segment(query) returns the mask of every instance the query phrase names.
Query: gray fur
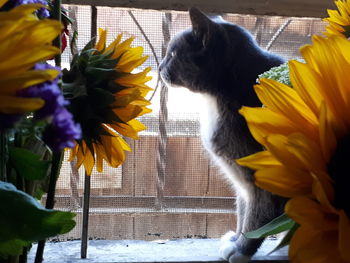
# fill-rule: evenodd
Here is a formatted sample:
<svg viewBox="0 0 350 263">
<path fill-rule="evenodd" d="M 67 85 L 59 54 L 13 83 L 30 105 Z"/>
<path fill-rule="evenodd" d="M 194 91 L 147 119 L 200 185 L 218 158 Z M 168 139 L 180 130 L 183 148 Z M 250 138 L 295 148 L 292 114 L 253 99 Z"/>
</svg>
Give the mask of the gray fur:
<svg viewBox="0 0 350 263">
<path fill-rule="evenodd" d="M 191 8 L 190 13 L 192 28 L 176 35 L 169 44 L 167 54 L 159 68 L 163 80 L 171 86 L 185 87 L 194 92 L 200 93 L 214 103 L 206 107 L 213 107 L 213 114 L 217 111 L 217 119 L 211 121 L 209 131 L 202 128 L 201 134 L 204 146 L 232 184 L 237 194 L 237 208 L 238 220 L 235 238 L 231 239 L 240 254 L 247 256 L 253 255 L 263 240 L 248 240 L 241 234 L 258 228 L 282 213 L 285 199 L 273 195 L 256 187 L 254 183 L 254 174 L 250 169 L 238 166 L 234 160 L 262 150 L 261 146 L 252 138 L 244 119 L 238 112 L 243 105 L 257 107 L 262 106 L 253 89 L 258 75 L 284 62 L 282 58 L 261 49 L 250 34 L 244 29 L 236 25 L 224 21 L 212 20 L 195 8 Z M 202 127 L 207 127 L 209 123 L 201 123 Z"/>
</svg>

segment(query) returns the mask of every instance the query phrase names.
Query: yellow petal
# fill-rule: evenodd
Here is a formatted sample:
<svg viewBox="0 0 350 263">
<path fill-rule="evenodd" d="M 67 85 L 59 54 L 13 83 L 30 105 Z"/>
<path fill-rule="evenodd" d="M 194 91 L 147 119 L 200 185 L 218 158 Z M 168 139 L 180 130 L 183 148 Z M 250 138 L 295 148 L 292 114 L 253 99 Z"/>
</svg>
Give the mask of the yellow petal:
<svg viewBox="0 0 350 263">
<path fill-rule="evenodd" d="M 83 150 L 83 146 L 85 143 L 83 140 L 80 144 L 78 143 L 76 158 L 77 158 L 77 163 L 76 165 L 78 169 L 83 163 L 85 158 L 85 152 Z"/>
<path fill-rule="evenodd" d="M 337 248 L 337 235 L 335 231 L 326 232 L 321 231 L 317 231 L 313 228 L 309 226 L 303 226 L 302 224 L 294 234 L 290 243 L 289 252 L 289 257 L 291 262 L 306 263 L 328 263 L 330 262 L 345 263 L 340 257 Z"/>
<path fill-rule="evenodd" d="M 118 65 L 117 70 L 121 71 L 122 72 L 131 72 L 136 68 L 143 64 L 148 58 L 148 56 L 145 56 L 140 58 L 128 61 L 128 63 Z"/>
<path fill-rule="evenodd" d="M 115 137 L 109 136 L 101 136 L 102 141 L 106 153 L 107 159 L 109 163 L 112 167 L 117 167 L 122 163 L 123 163 L 125 159 L 125 155 L 123 146 L 120 142 L 121 137 L 117 136 L 113 136 Z"/>
<path fill-rule="evenodd" d="M 113 154 L 114 154 L 112 150 L 113 148 L 113 137 L 109 136 L 101 136 L 101 143 L 98 144 L 99 148 L 98 150 L 98 154 L 104 159 L 105 159 L 110 166 L 114 167 L 113 164 Z"/>
<path fill-rule="evenodd" d="M 1 7 L 9 0 L 0 0 L 0 7 Z"/>
<path fill-rule="evenodd" d="M 120 42 L 122 38 L 122 35 L 124 34 L 119 34 L 112 43 L 107 46 L 109 47 L 107 47 L 105 52 L 109 52 L 110 50 L 114 50 L 115 48 Z"/>
<path fill-rule="evenodd" d="M 113 111 L 122 121 L 127 122 L 139 116 L 139 115 L 142 111 L 142 107 L 129 104 L 124 107 L 113 109 Z"/>
<path fill-rule="evenodd" d="M 261 108 L 242 107 L 238 112 L 243 115 L 246 120 L 251 133 L 256 140 L 261 144 L 265 145 L 267 135 L 272 134 L 284 134 L 286 135 L 294 132 L 300 130 L 301 126 L 296 126 L 287 118 L 283 115 L 277 113 L 265 107 Z"/>
<path fill-rule="evenodd" d="M 12 114 L 21 114 L 39 109 L 44 106 L 45 101 L 39 98 L 24 98 L 12 96 L 4 96 L 0 95 L 0 111 L 1 113 Z"/>
<path fill-rule="evenodd" d="M 139 139 L 138 132 L 146 129 L 146 128 L 142 123 L 137 120 L 132 120 L 127 124 L 119 123 L 114 125 L 110 125 L 112 128 L 122 135 L 137 140 L 135 139 Z"/>
<path fill-rule="evenodd" d="M 131 151 L 131 149 L 127 142 L 121 137 L 119 136 L 117 137 L 116 137 L 120 144 L 122 149 L 126 151 Z"/>
<path fill-rule="evenodd" d="M 79 145 L 77 142 L 73 148 L 68 148 L 68 149 L 70 153 L 69 157 L 67 161 L 71 162 L 76 156 L 78 152 L 79 146 Z M 78 166 L 77 168 L 79 168 Z"/>
<path fill-rule="evenodd" d="M 87 174 L 87 175 L 91 175 L 93 167 L 94 167 L 95 161 L 94 157 L 89 149 L 87 147 L 83 150 L 85 150 L 84 159 L 83 163 L 85 170 Z"/>
<path fill-rule="evenodd" d="M 327 116 L 327 109 L 325 103 L 322 103 L 320 111 L 319 121 L 320 125 L 319 127 L 320 133 L 319 131 L 320 141 L 323 156 L 327 163 L 331 160 L 330 159 L 336 148 L 337 141 L 331 125 Z"/>
<path fill-rule="evenodd" d="M 96 163 L 95 161 L 96 168 L 99 173 L 102 173 L 103 171 L 103 159 L 98 153 L 96 156 Z"/>
<path fill-rule="evenodd" d="M 313 172 L 323 172 L 327 171 L 327 165 L 325 160 L 324 160 L 322 152 L 318 144 L 308 138 L 302 134 L 298 133 L 295 133 L 288 136 L 287 141 L 287 147 L 288 151 L 294 155 L 299 161 L 299 162 L 304 169 Z"/>
<path fill-rule="evenodd" d="M 320 203 L 323 206 L 330 211 L 334 213 L 337 213 L 335 209 L 332 205 L 334 201 L 334 188 L 333 183 L 329 177 L 330 176 L 326 173 L 320 174 L 322 173 L 313 174 L 314 180 L 312 188 L 312 192 L 315 197 Z"/>
<path fill-rule="evenodd" d="M 344 52 L 350 52 L 346 49 L 350 49 L 350 43 L 345 38 L 341 37 L 333 36 L 329 38 L 324 38 L 317 36 L 313 36 L 313 46 L 308 45 L 302 48 L 301 51 L 309 66 L 319 73 L 321 79 L 318 83 L 320 92 L 325 101 L 327 106 L 335 119 L 335 123 L 339 126 L 338 129 L 344 130 L 345 124 L 344 122 L 349 122 L 346 116 L 346 112 L 348 112 L 349 108 L 347 101 L 349 101 L 348 73 L 350 69 L 349 61 L 346 61 L 346 56 Z M 334 88 L 328 88 L 330 87 L 336 87 Z"/>
<path fill-rule="evenodd" d="M 50 19 L 46 19 L 38 22 L 39 21 L 34 21 L 29 24 L 27 23 L 25 30 L 27 30 L 32 33 L 31 34 L 27 34 L 26 39 L 26 43 L 30 44 L 39 43 L 49 43 L 55 39 L 60 33 L 63 28 L 62 24 L 55 20 Z"/>
<path fill-rule="evenodd" d="M 42 47 L 41 45 L 37 47 L 30 50 L 25 50 L 22 52 L 20 52 L 16 55 L 9 57 L 6 63 L 5 62 L 0 62 L 0 70 L 1 76 L 14 75 L 22 72 L 32 67 L 36 63 L 40 61 L 46 60 L 53 57 L 55 55 L 60 53 L 60 50 L 55 47 L 51 46 Z"/>
<path fill-rule="evenodd" d="M 250 168 L 254 170 L 258 170 L 268 168 L 272 168 L 277 166 L 280 167 L 281 163 L 268 151 L 262 151 L 237 160 L 235 161 L 240 165 L 245 166 Z"/>
<path fill-rule="evenodd" d="M 300 170 L 307 171 L 309 167 L 305 166 L 304 162 L 293 152 L 292 153 L 291 148 L 289 145 L 289 138 L 283 135 L 273 134 L 266 138 L 266 147 L 276 159 L 280 161 L 286 168 L 292 169 L 296 169 Z"/>
<path fill-rule="evenodd" d="M 130 49 L 130 46 L 134 39 L 134 37 L 130 37 L 132 38 L 129 38 L 124 41 L 116 46 L 114 52 L 112 56 L 112 58 L 118 58 L 123 54 Z"/>
<path fill-rule="evenodd" d="M 308 106 L 313 112 L 317 117 L 319 112 L 320 102 L 322 101 L 322 97 L 319 88 L 319 84 L 321 81 L 319 75 L 315 72 L 307 65 L 303 63 L 296 61 L 290 61 L 289 63 L 290 77 L 292 85 L 299 95 Z"/>
<path fill-rule="evenodd" d="M 311 193 L 312 179 L 309 174 L 301 171 L 293 171 L 282 166 L 280 167 L 276 167 L 263 169 L 256 171 L 255 176 L 255 181 L 257 186 L 270 192 L 281 196 L 288 197 L 292 197 L 306 194 Z"/>
<path fill-rule="evenodd" d="M 312 137 L 317 134 L 317 125 L 318 121 L 313 113 L 302 100 L 298 95 L 295 90 L 283 84 L 273 80 L 267 79 L 261 79 L 260 81 L 261 85 L 256 85 L 255 90 L 262 103 L 270 109 L 275 112 L 279 114 L 284 115 L 293 121 L 294 124 L 300 126 L 298 127 L 303 127 L 305 133 Z"/>
<path fill-rule="evenodd" d="M 101 28 L 99 28 L 99 40 L 96 45 L 95 47 L 98 51 L 102 52 L 104 50 L 106 41 L 107 31 Z"/>
<path fill-rule="evenodd" d="M 285 209 L 287 215 L 299 224 L 306 226 L 306 225 L 315 228 L 315 231 L 327 231 L 336 230 L 338 227 L 338 222 L 337 217 L 328 216 L 329 212 L 325 211 L 323 206 L 322 206 L 313 200 L 304 196 L 296 196 L 287 202 Z"/>
<path fill-rule="evenodd" d="M 123 86 L 128 87 L 132 87 L 130 88 L 141 86 L 153 78 L 151 76 L 147 76 L 147 73 L 152 69 L 149 67 L 147 68 L 141 72 L 133 74 L 125 74 L 117 79 L 116 80 L 117 83 Z M 144 86 L 145 88 L 147 87 L 145 86 Z M 151 90 L 149 87 L 148 88 Z"/>
<path fill-rule="evenodd" d="M 289 257 L 292 262 L 306 262 L 306 260 L 310 260 L 313 256 L 312 254 L 310 257 L 310 253 L 314 253 L 315 252 L 311 251 L 305 250 L 305 247 L 307 247 L 314 242 L 315 238 L 316 240 L 318 236 L 319 235 L 317 231 L 315 231 L 312 227 L 301 225 L 294 234 L 291 240 L 289 248 Z"/>
<path fill-rule="evenodd" d="M 55 70 L 34 70 L 30 71 L 27 71 L 21 74 L 19 74 L 14 78 L 15 77 L 6 78 L 6 76 L 3 77 L 5 78 L 0 78 L 0 83 L 1 89 L 0 94 L 5 95 L 15 95 L 18 90 L 44 82 L 56 78 L 59 73 L 59 71 Z"/>
</svg>

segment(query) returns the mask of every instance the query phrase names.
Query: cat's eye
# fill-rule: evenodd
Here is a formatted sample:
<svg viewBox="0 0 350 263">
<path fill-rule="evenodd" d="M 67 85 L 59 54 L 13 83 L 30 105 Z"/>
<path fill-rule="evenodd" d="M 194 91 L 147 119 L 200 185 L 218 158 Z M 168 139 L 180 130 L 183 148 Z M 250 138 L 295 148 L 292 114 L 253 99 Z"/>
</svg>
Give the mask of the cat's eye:
<svg viewBox="0 0 350 263">
<path fill-rule="evenodd" d="M 171 53 L 170 51 L 170 56 L 173 57 L 177 54 L 175 53 L 177 52 L 173 51 Z"/>
</svg>

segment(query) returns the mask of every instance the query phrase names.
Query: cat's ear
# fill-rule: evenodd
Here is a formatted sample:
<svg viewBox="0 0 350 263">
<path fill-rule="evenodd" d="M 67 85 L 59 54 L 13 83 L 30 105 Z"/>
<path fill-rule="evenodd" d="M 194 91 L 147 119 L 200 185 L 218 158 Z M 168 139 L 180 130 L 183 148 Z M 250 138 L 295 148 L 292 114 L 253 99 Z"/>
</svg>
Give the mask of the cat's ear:
<svg viewBox="0 0 350 263">
<path fill-rule="evenodd" d="M 192 6 L 189 10 L 190 17 L 192 25 L 193 33 L 195 37 L 201 40 L 204 47 L 209 43 L 209 41 L 213 35 L 214 29 L 216 26 L 215 22 L 214 22 L 198 9 Z"/>
</svg>

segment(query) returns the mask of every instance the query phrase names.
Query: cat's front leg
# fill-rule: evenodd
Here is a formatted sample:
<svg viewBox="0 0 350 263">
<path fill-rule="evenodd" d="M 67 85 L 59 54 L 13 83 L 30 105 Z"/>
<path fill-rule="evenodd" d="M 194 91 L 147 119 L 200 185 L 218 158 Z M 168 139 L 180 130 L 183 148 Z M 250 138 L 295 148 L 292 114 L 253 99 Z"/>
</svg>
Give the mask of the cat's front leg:
<svg viewBox="0 0 350 263">
<path fill-rule="evenodd" d="M 278 216 L 283 213 L 283 210 L 286 199 L 281 197 L 275 196 L 270 193 L 256 187 L 250 192 L 251 194 L 248 202 L 245 203 L 244 215 L 242 225 L 241 232 L 246 233 L 255 230 L 259 228 Z M 264 239 L 248 239 L 243 234 L 237 235 L 233 232 L 229 233 L 224 236 L 222 240 L 221 253 L 222 257 L 231 263 L 243 263 L 248 261 L 255 253 L 260 246 Z"/>
<path fill-rule="evenodd" d="M 236 232 L 232 231 L 227 232 L 221 239 L 220 249 L 220 253 L 221 257 L 231 263 L 235 262 L 240 263 L 244 263 L 248 261 L 252 257 L 244 255 L 238 251 L 236 242 L 240 237 L 242 233 L 243 223 L 244 225 L 245 211 L 246 206 L 244 198 L 237 194 L 236 205 L 237 217 L 237 221 Z"/>
<path fill-rule="evenodd" d="M 239 238 L 239 234 L 232 231 L 228 231 L 221 239 L 220 250 L 221 257 L 231 263 L 245 263 L 249 261 L 251 257 L 243 254 L 240 252 L 236 242 Z"/>
<path fill-rule="evenodd" d="M 236 240 L 238 239 L 242 232 L 242 230 L 245 218 L 246 202 L 244 198 L 237 192 L 236 197 L 236 219 L 237 217 L 236 229 L 234 237 L 232 238 L 231 239 L 235 241 Z M 228 235 L 231 231 L 227 233 Z"/>
</svg>

